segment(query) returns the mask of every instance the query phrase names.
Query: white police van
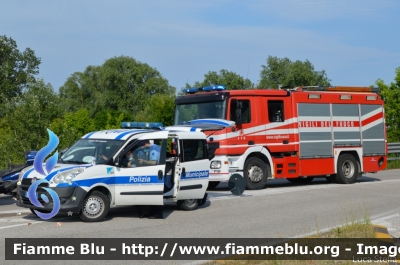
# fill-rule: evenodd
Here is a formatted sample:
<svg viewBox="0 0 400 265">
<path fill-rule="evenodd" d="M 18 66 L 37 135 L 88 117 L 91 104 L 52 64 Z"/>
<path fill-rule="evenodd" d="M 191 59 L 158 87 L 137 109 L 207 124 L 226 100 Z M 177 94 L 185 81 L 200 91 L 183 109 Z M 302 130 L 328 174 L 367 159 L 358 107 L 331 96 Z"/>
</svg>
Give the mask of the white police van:
<svg viewBox="0 0 400 265">
<path fill-rule="evenodd" d="M 162 205 L 168 202 L 176 202 L 181 209 L 192 210 L 205 203 L 207 195 L 206 191 L 208 183 L 210 163 L 207 152 L 206 137 L 202 132 L 162 131 L 134 129 L 119 129 L 94 132 L 85 135 L 62 154 L 54 168 L 47 175 L 42 175 L 32 167 L 24 169 L 19 176 L 17 206 L 30 208 L 33 213 L 37 210 L 43 213 L 53 211 L 54 204 L 51 198 L 44 188 L 50 188 L 56 192 L 60 201 L 60 212 L 78 213 L 82 220 L 91 222 L 103 220 L 108 213 L 110 207 L 134 205 Z M 45 207 L 41 208 L 33 205 L 27 194 L 30 186 L 36 181 L 45 178 L 48 182 L 40 183 L 36 192 L 37 199 Z M 130 161 L 126 156 L 126 152 L 133 152 L 134 158 Z M 49 200 L 43 199 L 42 193 L 48 196 Z M 126 162 L 131 162 L 129 167 L 125 167 Z"/>
</svg>

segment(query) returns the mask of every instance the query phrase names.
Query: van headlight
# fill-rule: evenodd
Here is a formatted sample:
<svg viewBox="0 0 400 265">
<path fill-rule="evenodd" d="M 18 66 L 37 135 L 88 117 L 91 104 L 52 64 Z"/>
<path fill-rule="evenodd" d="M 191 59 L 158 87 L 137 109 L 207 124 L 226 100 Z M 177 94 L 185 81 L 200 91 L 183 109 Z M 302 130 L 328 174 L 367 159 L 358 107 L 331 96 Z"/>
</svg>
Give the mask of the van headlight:
<svg viewBox="0 0 400 265">
<path fill-rule="evenodd" d="M 221 167 L 221 161 L 212 161 L 210 165 L 210 168 L 213 169 L 220 169 Z"/>
<path fill-rule="evenodd" d="M 74 169 L 73 169 L 58 173 L 51 179 L 51 183 L 59 184 L 64 183 L 68 183 L 72 181 L 77 175 L 81 174 L 84 170 L 83 168 L 76 168 Z"/>
</svg>

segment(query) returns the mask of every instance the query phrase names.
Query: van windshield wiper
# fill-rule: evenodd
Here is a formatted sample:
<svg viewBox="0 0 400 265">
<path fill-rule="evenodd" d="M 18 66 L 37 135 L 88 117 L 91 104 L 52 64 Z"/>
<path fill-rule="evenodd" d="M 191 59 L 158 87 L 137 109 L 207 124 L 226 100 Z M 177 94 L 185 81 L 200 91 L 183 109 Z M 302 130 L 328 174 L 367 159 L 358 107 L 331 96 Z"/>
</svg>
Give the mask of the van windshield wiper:
<svg viewBox="0 0 400 265">
<path fill-rule="evenodd" d="M 65 161 L 63 160 L 64 163 L 68 163 L 81 164 L 87 164 L 89 163 L 81 161 L 67 160 Z"/>
</svg>

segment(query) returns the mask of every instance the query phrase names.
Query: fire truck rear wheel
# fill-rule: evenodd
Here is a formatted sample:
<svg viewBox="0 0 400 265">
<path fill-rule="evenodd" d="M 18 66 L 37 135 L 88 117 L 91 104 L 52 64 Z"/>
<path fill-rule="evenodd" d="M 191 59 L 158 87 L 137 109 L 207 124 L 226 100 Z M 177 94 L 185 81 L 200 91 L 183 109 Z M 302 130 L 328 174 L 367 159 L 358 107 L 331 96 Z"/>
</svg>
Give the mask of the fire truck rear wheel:
<svg viewBox="0 0 400 265">
<path fill-rule="evenodd" d="M 93 191 L 84 199 L 82 207 L 80 214 L 80 218 L 82 221 L 89 222 L 97 222 L 103 220 L 108 213 L 109 209 L 109 203 L 107 198 L 105 194 L 99 191 Z"/>
<path fill-rule="evenodd" d="M 358 165 L 356 160 L 353 155 L 348 154 L 344 154 L 339 156 L 337 166 L 336 182 L 340 184 L 351 184 L 355 182 L 358 175 Z"/>
<path fill-rule="evenodd" d="M 197 199 L 185 199 L 187 200 L 182 200 L 178 201 L 178 207 L 182 210 L 188 211 L 195 210 L 197 207 L 199 203 L 199 200 Z"/>
<path fill-rule="evenodd" d="M 244 167 L 244 177 L 246 181 L 246 189 L 253 190 L 261 189 L 265 186 L 267 179 L 267 174 L 269 174 L 270 170 L 268 165 L 263 162 L 260 158 L 255 157 L 251 157 L 245 162 Z"/>
</svg>

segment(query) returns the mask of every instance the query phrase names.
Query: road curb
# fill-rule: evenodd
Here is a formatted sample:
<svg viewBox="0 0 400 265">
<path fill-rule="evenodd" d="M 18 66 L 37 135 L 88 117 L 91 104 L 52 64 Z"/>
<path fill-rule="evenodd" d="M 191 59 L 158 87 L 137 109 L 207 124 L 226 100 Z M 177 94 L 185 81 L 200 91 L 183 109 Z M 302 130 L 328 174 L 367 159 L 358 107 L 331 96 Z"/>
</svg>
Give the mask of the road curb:
<svg viewBox="0 0 400 265">
<path fill-rule="evenodd" d="M 380 242 L 381 246 L 387 246 L 385 247 L 395 246 L 393 238 L 390 235 L 386 226 L 378 225 L 373 225 L 374 233 L 374 237 L 377 238 Z M 390 262 L 387 264 L 392 265 L 399 265 L 400 263 L 400 258 L 396 260 L 397 262 Z"/>
<path fill-rule="evenodd" d="M 15 210 L 13 211 L 0 211 L 0 218 L 5 217 L 21 216 L 25 216 L 31 214 L 32 214 L 30 210 L 26 211 L 27 210 Z"/>
</svg>

